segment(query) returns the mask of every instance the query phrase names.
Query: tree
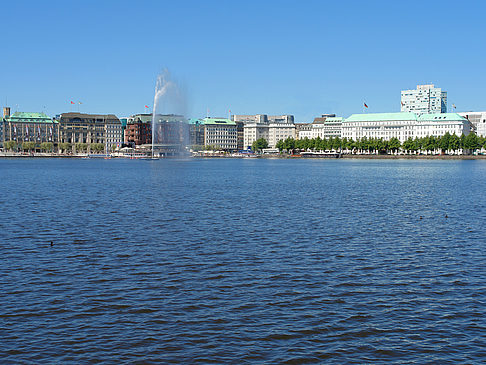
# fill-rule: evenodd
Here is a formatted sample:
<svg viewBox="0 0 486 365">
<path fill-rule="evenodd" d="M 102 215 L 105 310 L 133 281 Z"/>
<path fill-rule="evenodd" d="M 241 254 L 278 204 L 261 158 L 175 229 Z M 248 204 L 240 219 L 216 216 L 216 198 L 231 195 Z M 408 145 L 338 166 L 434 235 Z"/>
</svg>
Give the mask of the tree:
<svg viewBox="0 0 486 365">
<path fill-rule="evenodd" d="M 76 148 L 76 152 L 83 152 L 87 151 L 88 147 L 88 144 L 86 143 L 76 143 L 75 148 Z"/>
<path fill-rule="evenodd" d="M 448 149 L 450 150 L 457 151 L 461 146 L 460 139 L 455 133 L 450 137 Z"/>
<path fill-rule="evenodd" d="M 440 148 L 442 153 L 444 153 L 449 147 L 451 136 L 449 132 L 446 132 L 440 139 L 439 144 L 439 148 Z"/>
<path fill-rule="evenodd" d="M 59 149 L 64 152 L 68 152 L 67 151 L 72 149 L 72 145 L 70 143 L 64 142 L 65 143 L 60 143 L 59 145 Z"/>
<path fill-rule="evenodd" d="M 268 147 L 268 142 L 263 138 L 261 138 L 253 142 L 252 146 L 252 150 L 255 152 L 261 151 L 263 149 Z"/>
<path fill-rule="evenodd" d="M 464 142 L 464 147 L 468 152 L 469 154 L 471 151 L 475 151 L 479 146 L 479 140 L 477 136 L 474 132 L 471 132 L 465 137 Z"/>
<path fill-rule="evenodd" d="M 400 149 L 401 145 L 400 141 L 396 137 L 392 137 L 389 142 L 388 145 L 388 149 L 392 151 L 392 152 L 396 152 Z"/>
<path fill-rule="evenodd" d="M 96 153 L 98 153 L 103 151 L 105 147 L 104 148 L 104 144 L 100 143 L 95 143 L 91 144 L 91 149 Z"/>
<path fill-rule="evenodd" d="M 10 140 L 10 141 L 5 142 L 5 149 L 12 151 L 17 149 L 17 142 L 15 141 Z"/>
<path fill-rule="evenodd" d="M 41 147 L 40 145 L 42 151 L 47 152 L 52 151 L 53 149 L 53 143 L 51 142 L 45 142 L 41 143 Z"/>
<path fill-rule="evenodd" d="M 35 142 L 25 142 L 23 143 L 22 144 L 22 149 L 25 151 L 32 151 L 35 147 Z"/>
</svg>

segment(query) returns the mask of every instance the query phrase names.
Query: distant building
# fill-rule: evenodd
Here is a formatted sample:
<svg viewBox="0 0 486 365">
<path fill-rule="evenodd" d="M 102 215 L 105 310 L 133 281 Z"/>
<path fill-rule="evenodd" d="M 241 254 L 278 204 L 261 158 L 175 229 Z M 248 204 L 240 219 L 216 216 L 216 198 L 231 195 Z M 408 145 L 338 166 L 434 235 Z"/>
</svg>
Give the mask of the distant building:
<svg viewBox="0 0 486 365">
<path fill-rule="evenodd" d="M 419 114 L 436 113 L 447 113 L 447 93 L 440 88 L 436 88 L 432 83 L 427 85 L 417 85 L 417 90 L 405 90 L 401 91 L 401 112 L 411 112 Z"/>
<path fill-rule="evenodd" d="M 55 146 L 57 146 L 59 133 L 58 123 L 43 113 L 17 112 L 9 116 L 10 109 L 6 112 L 4 108 L 4 114 L 7 116 L 4 118 L 3 137 L 3 141 L 14 141 L 19 144 L 25 142 L 35 142 L 36 146 L 36 149 L 40 149 L 40 144 L 44 142 L 51 142 Z"/>
<path fill-rule="evenodd" d="M 270 116 L 263 114 L 259 114 L 255 115 L 232 115 L 233 121 L 243 123 L 243 148 L 246 149 L 251 147 L 254 141 L 263 138 L 268 142 L 269 148 L 275 148 L 275 146 L 279 140 L 284 140 L 290 137 L 295 139 L 296 131 L 293 115 L 278 115 Z"/>
<path fill-rule="evenodd" d="M 460 115 L 469 120 L 469 121 L 472 125 L 473 129 L 478 136 L 486 136 L 486 111 L 484 112 L 465 112 L 457 113 Z"/>
<path fill-rule="evenodd" d="M 114 115 L 85 114 L 81 113 L 72 112 L 61 114 L 59 118 L 60 128 L 59 139 L 61 143 L 69 143 L 73 144 L 80 143 L 85 143 L 89 145 L 95 143 L 104 144 L 106 149 L 110 150 L 114 147 L 121 146 L 123 140 L 122 125 L 119 119 Z"/>
<path fill-rule="evenodd" d="M 456 113 L 450 113 L 418 114 L 407 112 L 400 113 L 384 113 L 354 114 L 342 121 L 342 137 L 354 140 L 364 138 L 381 138 L 385 140 L 396 138 L 403 142 L 409 138 L 420 138 L 428 136 L 441 136 L 447 133 L 451 134 L 455 134 L 459 136 L 464 133 L 465 135 L 469 134 L 471 127 L 468 120 Z"/>
<path fill-rule="evenodd" d="M 204 125 L 203 120 L 194 118 L 189 120 L 189 124 L 190 144 L 192 146 L 204 146 Z"/>
<path fill-rule="evenodd" d="M 310 138 L 311 134 L 312 127 L 312 123 L 295 123 L 296 132 L 296 139 L 299 139 Z"/>
<path fill-rule="evenodd" d="M 213 146 L 218 149 L 226 151 L 235 151 L 238 149 L 237 136 L 237 124 L 229 119 L 223 118 L 208 118 L 210 117 L 199 120 L 195 119 L 190 121 L 191 140 L 193 145 Z"/>
<path fill-rule="evenodd" d="M 124 143 L 132 143 L 136 145 L 151 144 L 152 142 L 152 114 L 137 114 L 129 117 L 127 120 L 126 128 L 124 132 Z"/>
<path fill-rule="evenodd" d="M 342 131 L 342 124 L 343 118 L 334 116 L 336 114 L 324 114 L 320 117 L 316 117 L 313 122 L 304 127 L 299 130 L 298 139 L 302 139 L 306 138 L 310 139 L 314 139 L 318 137 L 322 139 L 327 139 L 332 138 L 341 137 Z"/>
</svg>

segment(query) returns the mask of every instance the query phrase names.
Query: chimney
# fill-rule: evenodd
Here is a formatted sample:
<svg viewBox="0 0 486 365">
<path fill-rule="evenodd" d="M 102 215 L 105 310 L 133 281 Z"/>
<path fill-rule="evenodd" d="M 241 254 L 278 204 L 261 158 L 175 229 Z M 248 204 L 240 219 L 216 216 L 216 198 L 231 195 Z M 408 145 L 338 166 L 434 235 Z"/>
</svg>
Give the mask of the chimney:
<svg viewBox="0 0 486 365">
<path fill-rule="evenodd" d="M 4 107 L 3 110 L 3 116 L 4 118 L 8 118 L 10 115 L 10 107 Z"/>
</svg>

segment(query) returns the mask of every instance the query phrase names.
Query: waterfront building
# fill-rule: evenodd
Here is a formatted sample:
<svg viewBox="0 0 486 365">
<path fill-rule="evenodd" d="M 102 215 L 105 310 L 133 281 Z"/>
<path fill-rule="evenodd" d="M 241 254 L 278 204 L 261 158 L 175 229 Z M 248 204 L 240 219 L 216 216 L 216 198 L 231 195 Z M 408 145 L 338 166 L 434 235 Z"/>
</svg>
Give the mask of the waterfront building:
<svg viewBox="0 0 486 365">
<path fill-rule="evenodd" d="M 396 138 L 403 142 L 409 138 L 432 136 L 441 136 L 446 133 L 459 135 L 463 134 L 468 135 L 471 129 L 469 121 L 465 118 L 456 113 L 443 113 L 423 114 L 419 115 L 411 112 L 403 112 L 399 113 L 384 113 L 354 114 L 342 121 L 342 137 L 354 140 L 364 138 L 381 138 L 385 140 Z"/>
<path fill-rule="evenodd" d="M 433 84 L 428 84 L 426 85 L 417 85 L 417 89 L 413 90 L 405 90 L 401 91 L 401 112 L 412 112 L 417 114 L 434 113 L 447 113 L 447 93 L 440 88 L 436 88 Z"/>
<path fill-rule="evenodd" d="M 208 118 L 210 117 L 202 119 L 201 123 L 204 136 L 204 146 L 213 146 L 221 150 L 230 151 L 234 151 L 238 149 L 237 135 L 238 133 L 237 128 L 237 124 L 229 119 L 225 118 Z"/>
<path fill-rule="evenodd" d="M 327 139 L 332 138 L 341 137 L 342 133 L 342 124 L 343 118 L 334 116 L 336 114 L 324 114 L 320 117 L 316 117 L 313 122 L 303 127 L 299 131 L 298 139 L 302 139 L 306 138 L 310 139 L 314 139 L 318 137 L 322 139 Z"/>
<path fill-rule="evenodd" d="M 44 113 L 28 112 L 16 112 L 10 116 L 10 109 L 4 108 L 4 113 L 5 115 L 3 125 L 3 144 L 8 141 L 14 141 L 18 144 L 25 142 L 35 142 L 35 150 L 40 150 L 40 143 L 51 142 L 55 148 L 58 144 L 59 128 L 58 123 Z"/>
<path fill-rule="evenodd" d="M 295 127 L 296 133 L 295 131 L 296 137 L 296 139 L 305 139 L 306 137 L 309 138 L 312 134 L 311 129 L 312 131 L 312 123 L 295 123 Z"/>
<path fill-rule="evenodd" d="M 233 121 L 243 122 L 243 148 L 251 148 L 253 142 L 263 137 L 268 143 L 269 148 L 275 148 L 278 141 L 296 137 L 296 129 L 293 115 L 278 115 L 270 116 L 263 114 L 259 114 L 255 115 L 233 115 Z"/>
<path fill-rule="evenodd" d="M 152 143 L 152 114 L 138 114 L 130 116 L 127 120 L 126 127 L 124 134 L 124 142 L 133 144 L 137 145 L 150 144 Z"/>
<path fill-rule="evenodd" d="M 122 125 L 119 119 L 114 115 L 85 114 L 81 113 L 72 112 L 61 114 L 59 118 L 60 129 L 59 136 L 60 143 L 71 143 L 69 144 L 84 143 L 90 145 L 94 143 L 104 144 L 107 151 L 111 150 L 122 145 L 123 140 Z"/>
<path fill-rule="evenodd" d="M 191 118 L 190 120 L 189 118 L 189 123 L 190 145 L 192 146 L 204 146 L 204 125 L 203 120 L 195 118 Z"/>
<path fill-rule="evenodd" d="M 478 136 L 486 136 L 486 111 L 482 112 L 465 112 L 457 113 L 460 115 L 467 119 L 468 119 L 471 124 L 473 129 Z"/>
</svg>

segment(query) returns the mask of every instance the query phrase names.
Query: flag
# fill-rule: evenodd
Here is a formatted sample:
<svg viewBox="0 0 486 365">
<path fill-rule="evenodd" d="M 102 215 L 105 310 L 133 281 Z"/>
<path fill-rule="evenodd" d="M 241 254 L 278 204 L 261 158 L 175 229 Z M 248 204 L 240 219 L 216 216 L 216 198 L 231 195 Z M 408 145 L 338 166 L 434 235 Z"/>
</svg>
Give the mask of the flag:
<svg viewBox="0 0 486 365">
<path fill-rule="evenodd" d="M 28 126 L 26 126 L 26 130 L 27 138 L 29 135 L 29 131 Z"/>
<path fill-rule="evenodd" d="M 81 103 L 83 102 L 78 102 L 79 105 L 83 104 Z"/>
<path fill-rule="evenodd" d="M 401 102 L 401 106 L 404 106 L 404 104 L 405 103 Z"/>
<path fill-rule="evenodd" d="M 16 125 L 14 125 L 14 133 L 16 136 L 17 130 Z"/>
<path fill-rule="evenodd" d="M 52 137 L 52 127 L 50 127 L 50 134 Z"/>
<path fill-rule="evenodd" d="M 364 107 L 367 108 L 368 108 L 368 105 L 365 103 L 364 102 Z"/>
<path fill-rule="evenodd" d="M 453 108 L 456 109 L 456 105 L 454 104 L 452 104 Z"/>
<path fill-rule="evenodd" d="M 72 101 L 70 101 L 71 104 L 76 104 Z"/>
</svg>

